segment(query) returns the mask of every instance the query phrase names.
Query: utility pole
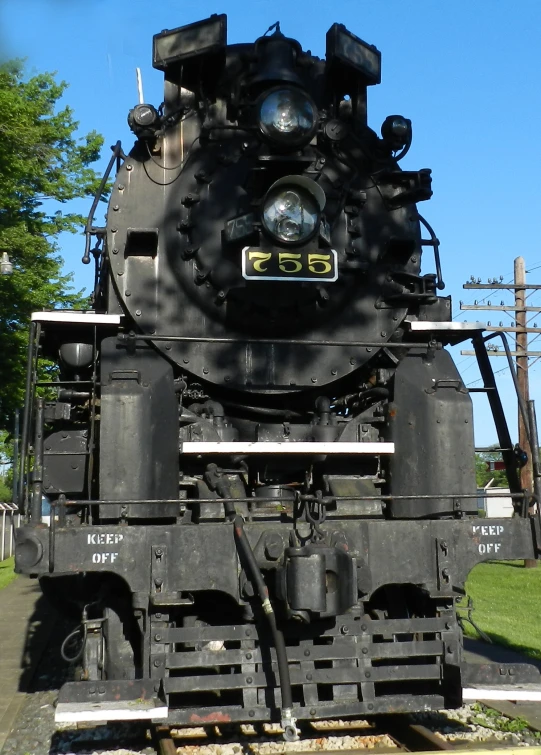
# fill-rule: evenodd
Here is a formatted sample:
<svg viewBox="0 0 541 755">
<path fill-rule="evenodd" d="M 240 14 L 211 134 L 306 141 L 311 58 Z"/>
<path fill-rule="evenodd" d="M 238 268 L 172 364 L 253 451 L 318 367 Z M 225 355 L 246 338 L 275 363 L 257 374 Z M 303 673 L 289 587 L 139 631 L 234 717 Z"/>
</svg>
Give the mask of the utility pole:
<svg viewBox="0 0 541 755">
<path fill-rule="evenodd" d="M 526 308 L 526 279 L 525 262 L 523 257 L 517 257 L 514 262 L 515 304 L 515 317 L 517 329 L 516 336 L 516 350 L 517 354 L 516 361 L 518 386 L 527 406 L 530 399 L 529 388 L 529 373 L 527 317 Z M 524 419 L 518 406 L 518 440 L 520 448 L 527 452 L 528 458 L 527 462 L 520 470 L 522 488 L 533 491 L 533 460 Z M 538 565 L 536 559 L 525 559 L 524 564 L 525 568 L 534 568 Z M 532 508 L 529 513 L 534 513 Z"/>
<path fill-rule="evenodd" d="M 493 306 L 490 301 L 485 305 L 461 305 L 461 310 L 478 310 L 501 311 L 508 313 L 514 312 L 515 321 L 512 326 L 504 327 L 501 322 L 499 327 L 489 325 L 487 329 L 491 331 L 511 333 L 515 333 L 515 351 L 511 353 L 516 359 L 517 378 L 520 391 L 526 405 L 530 399 L 529 390 L 529 357 L 540 357 L 541 352 L 528 352 L 528 333 L 540 333 L 541 329 L 528 327 L 528 312 L 541 312 L 541 307 L 533 307 L 527 306 L 528 290 L 541 290 L 541 285 L 528 286 L 526 282 L 525 262 L 523 257 L 517 257 L 514 261 L 514 285 L 492 282 L 486 284 L 476 283 L 464 284 L 465 289 L 486 289 L 490 290 L 509 289 L 514 290 L 514 305 L 505 306 L 503 300 L 499 306 Z M 533 491 L 533 461 L 524 421 L 519 405 L 518 410 L 518 441 L 520 448 L 526 452 L 528 461 L 521 469 L 521 488 Z M 525 559 L 524 564 L 525 568 L 533 568 L 537 566 L 537 561 L 533 559 Z M 497 350 L 488 350 L 489 356 L 505 356 L 505 352 Z M 467 355 L 475 355 L 474 351 L 464 351 L 460 354 Z M 534 513 L 532 508 L 529 513 Z"/>
</svg>

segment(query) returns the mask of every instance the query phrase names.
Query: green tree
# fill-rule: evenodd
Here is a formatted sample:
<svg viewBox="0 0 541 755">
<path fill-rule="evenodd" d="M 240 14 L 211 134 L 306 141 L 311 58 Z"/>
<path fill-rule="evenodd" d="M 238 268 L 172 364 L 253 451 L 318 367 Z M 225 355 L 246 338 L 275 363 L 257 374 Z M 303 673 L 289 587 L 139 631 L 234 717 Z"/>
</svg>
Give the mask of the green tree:
<svg viewBox="0 0 541 755">
<path fill-rule="evenodd" d="M 75 232 L 80 230 L 83 219 L 78 214 L 61 212 L 59 205 L 75 198 L 93 195 L 100 180 L 90 165 L 98 159 L 103 140 L 95 131 L 82 138 L 76 136 L 78 124 L 70 107 L 59 107 L 59 102 L 67 86 L 65 82 L 56 82 L 53 74 L 45 73 L 26 78 L 22 61 L 14 60 L 0 65 L 0 248 L 0 252 L 7 251 L 14 266 L 13 275 L 0 277 L 0 429 L 10 427 L 14 410 L 23 402 L 27 339 L 31 311 L 84 305 L 85 301 L 71 286 L 72 275 L 62 275 L 62 260 L 58 253 L 58 236 L 63 231 Z"/>
<path fill-rule="evenodd" d="M 10 502 L 12 499 L 12 489 L 9 487 L 7 478 L 3 476 L 0 476 L 0 502 Z"/>
<path fill-rule="evenodd" d="M 0 502 L 12 501 L 13 470 L 11 466 L 13 459 L 13 439 L 7 431 L 0 430 Z"/>
<path fill-rule="evenodd" d="M 506 488 L 509 486 L 505 470 L 490 470 L 488 467 L 488 462 L 493 461 L 502 461 L 502 456 L 500 452 L 496 451 L 492 452 L 476 453 L 476 478 L 478 487 L 483 488 L 492 480 L 495 480 L 490 487 L 501 487 Z"/>
</svg>

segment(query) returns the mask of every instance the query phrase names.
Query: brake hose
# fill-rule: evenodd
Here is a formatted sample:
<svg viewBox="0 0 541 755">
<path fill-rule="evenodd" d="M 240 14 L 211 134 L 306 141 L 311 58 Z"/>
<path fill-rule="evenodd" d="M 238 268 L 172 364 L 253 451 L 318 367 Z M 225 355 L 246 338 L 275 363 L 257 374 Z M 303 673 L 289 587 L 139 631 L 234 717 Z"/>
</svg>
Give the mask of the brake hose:
<svg viewBox="0 0 541 755">
<path fill-rule="evenodd" d="M 278 628 L 274 611 L 269 598 L 268 590 L 244 529 L 244 522 L 242 517 L 238 515 L 234 519 L 234 533 L 239 555 L 244 561 L 255 588 L 261 601 L 264 613 L 269 624 L 276 652 L 282 702 L 281 707 L 281 725 L 284 730 L 284 740 L 289 741 L 296 741 L 299 737 L 299 731 L 296 725 L 296 719 L 292 717 L 293 699 L 285 641 L 283 634 Z"/>
</svg>

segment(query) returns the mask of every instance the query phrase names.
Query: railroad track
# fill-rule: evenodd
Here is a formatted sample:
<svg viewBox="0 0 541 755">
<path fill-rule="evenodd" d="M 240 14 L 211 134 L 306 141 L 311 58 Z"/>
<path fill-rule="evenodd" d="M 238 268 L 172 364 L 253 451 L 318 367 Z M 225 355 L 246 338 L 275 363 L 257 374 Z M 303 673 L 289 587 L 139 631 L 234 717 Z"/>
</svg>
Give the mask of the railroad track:
<svg viewBox="0 0 541 755">
<path fill-rule="evenodd" d="M 217 755 L 223 750 L 240 755 L 279 755 L 283 753 L 304 753 L 323 752 L 327 755 L 366 755 L 367 750 L 376 750 L 379 754 L 386 753 L 418 752 L 435 753 L 447 750 L 467 750 L 467 755 L 541 755 L 541 746 L 504 746 L 496 740 L 488 741 L 481 746 L 479 742 L 451 742 L 422 724 L 413 723 L 398 715 L 381 718 L 375 723 L 365 721 L 345 722 L 326 721 L 302 724 L 300 741 L 286 744 L 281 738 L 281 730 L 277 725 L 263 726 L 258 730 L 252 726 L 237 727 L 236 731 L 222 727 L 202 727 L 190 729 L 162 726 L 156 726 L 152 731 L 153 742 L 159 755 L 209 755 L 209 745 Z"/>
</svg>

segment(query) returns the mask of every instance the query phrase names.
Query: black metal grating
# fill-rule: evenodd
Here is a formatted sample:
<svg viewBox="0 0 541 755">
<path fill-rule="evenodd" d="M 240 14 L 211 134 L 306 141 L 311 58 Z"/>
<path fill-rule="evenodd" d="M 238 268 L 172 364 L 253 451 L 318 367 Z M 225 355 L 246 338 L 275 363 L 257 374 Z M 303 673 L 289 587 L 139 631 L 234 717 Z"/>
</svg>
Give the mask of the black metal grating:
<svg viewBox="0 0 541 755">
<path fill-rule="evenodd" d="M 448 637 L 448 619 L 438 618 L 366 621 L 349 616 L 308 625 L 293 624 L 286 628 L 285 635 L 296 716 L 310 718 L 332 715 L 348 716 L 405 709 L 395 701 L 410 699 L 410 710 L 424 710 L 442 705 L 445 698 L 442 673 L 445 648 L 442 636 Z M 272 720 L 281 703 L 276 654 L 264 630 L 251 625 L 202 626 L 164 629 L 161 633 L 161 646 L 171 651 L 159 654 L 165 659 L 166 675 L 163 685 L 174 721 L 192 723 L 199 718 L 202 710 L 217 711 L 233 720 Z"/>
</svg>

